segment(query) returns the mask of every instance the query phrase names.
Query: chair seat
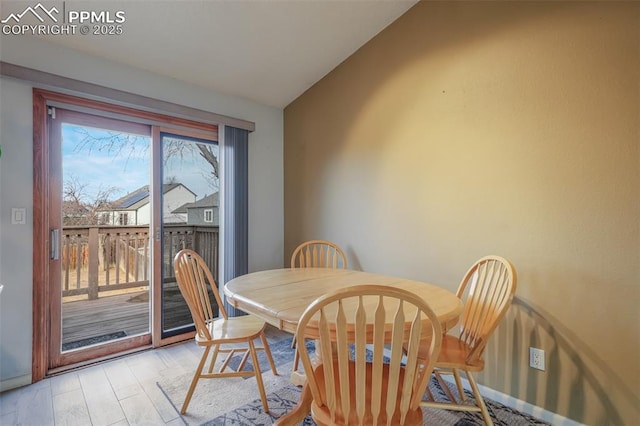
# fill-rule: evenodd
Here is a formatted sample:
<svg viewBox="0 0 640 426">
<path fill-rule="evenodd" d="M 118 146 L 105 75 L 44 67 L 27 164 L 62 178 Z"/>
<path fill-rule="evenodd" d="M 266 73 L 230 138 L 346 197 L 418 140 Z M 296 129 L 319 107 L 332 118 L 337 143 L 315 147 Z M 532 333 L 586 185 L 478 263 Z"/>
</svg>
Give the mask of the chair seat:
<svg viewBox="0 0 640 426">
<path fill-rule="evenodd" d="M 484 360 L 480 359 L 475 360 L 473 363 L 468 363 L 467 360 L 473 349 L 455 336 L 449 335 L 445 335 L 442 340 L 441 351 L 435 364 L 435 368 L 456 368 L 471 371 L 482 371 L 484 367 Z M 423 344 L 419 352 L 419 359 L 424 359 L 429 348 L 424 345 Z"/>
<path fill-rule="evenodd" d="M 400 425 L 399 415 L 400 411 L 399 406 L 401 398 L 401 390 L 398 391 L 398 398 L 396 405 L 395 414 L 390 423 L 388 422 L 385 407 L 387 399 L 385 394 L 388 384 L 387 382 L 389 365 L 385 364 L 382 366 L 384 371 L 382 384 L 383 394 L 382 399 L 380 402 L 381 408 L 377 424 L 383 425 L 387 424 Z M 353 425 L 358 424 L 357 414 L 355 408 L 356 404 L 355 400 L 356 396 L 356 392 L 350 392 L 351 410 L 348 421 L 345 422 L 341 407 L 337 409 L 335 424 L 344 425 Z M 331 414 L 327 406 L 319 407 L 315 401 L 312 402 L 312 411 L 314 419 L 319 424 L 331 424 Z M 404 425 L 422 425 L 423 418 L 421 409 L 419 408 L 408 412 Z M 366 404 L 369 408 L 371 404 L 372 376 L 371 371 L 373 364 L 367 362 L 366 367 Z M 314 375 L 319 382 L 322 398 L 326 400 L 325 384 L 324 379 L 324 366 L 321 364 L 316 367 Z M 355 381 L 355 362 L 349 360 L 349 376 L 351 382 Z M 368 425 L 373 424 L 373 419 L 370 413 L 371 409 L 367 408 L 364 420 L 364 424 Z M 333 384 L 337 395 L 340 395 L 339 381 L 336 380 Z M 403 383 L 404 371 L 401 369 L 399 383 Z M 334 371 L 338 371 L 338 365 L 337 360 L 334 360 Z"/>
<path fill-rule="evenodd" d="M 203 346 L 214 344 L 240 342 L 259 337 L 265 327 L 265 321 L 250 315 L 245 316 L 231 317 L 227 319 L 221 318 L 209 323 L 208 328 L 212 338 L 213 339 L 209 340 L 196 334 L 196 343 Z"/>
</svg>

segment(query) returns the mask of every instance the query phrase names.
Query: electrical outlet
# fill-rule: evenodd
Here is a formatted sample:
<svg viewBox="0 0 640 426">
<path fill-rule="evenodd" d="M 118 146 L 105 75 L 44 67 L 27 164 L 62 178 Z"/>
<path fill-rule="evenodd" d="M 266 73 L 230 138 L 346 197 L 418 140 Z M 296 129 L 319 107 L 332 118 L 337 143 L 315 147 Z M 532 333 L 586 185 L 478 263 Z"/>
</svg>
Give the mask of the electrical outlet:
<svg viewBox="0 0 640 426">
<path fill-rule="evenodd" d="M 530 347 L 530 367 L 540 370 L 545 371 L 545 354 L 544 350 L 532 347 Z"/>
</svg>

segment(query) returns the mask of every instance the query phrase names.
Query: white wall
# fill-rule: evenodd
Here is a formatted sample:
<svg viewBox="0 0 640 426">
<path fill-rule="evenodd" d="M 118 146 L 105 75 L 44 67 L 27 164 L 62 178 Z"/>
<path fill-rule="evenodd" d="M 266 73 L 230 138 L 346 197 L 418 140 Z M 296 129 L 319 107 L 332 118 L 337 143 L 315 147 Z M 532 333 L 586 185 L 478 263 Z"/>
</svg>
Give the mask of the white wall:
<svg viewBox="0 0 640 426">
<path fill-rule="evenodd" d="M 254 122 L 255 130 L 249 138 L 249 271 L 280 267 L 283 263 L 283 113 L 281 109 L 261 105 L 247 100 L 225 95 L 175 80 L 101 59 L 26 37 L 3 37 L 0 60 L 7 62 L 150 97 Z M 32 280 L 32 111 L 31 84 L 8 78 L 0 78 L 0 143 L 3 153 L 0 162 L 0 281 L 5 287 L 0 298 L 0 386 L 2 390 L 30 382 L 31 368 Z M 25 207 L 27 211 L 27 225 L 10 225 L 11 207 Z"/>
<path fill-rule="evenodd" d="M 163 219 L 164 223 L 182 223 L 186 222 L 186 214 L 172 214 L 174 210 L 187 203 L 192 203 L 196 201 L 196 195 L 183 186 L 179 186 L 164 194 L 163 195 Z"/>
<path fill-rule="evenodd" d="M 0 77 L 0 144 L 2 148 L 2 156 L 0 160 L 0 281 L 4 286 L 0 299 L 0 390 L 15 383 L 19 385 L 30 379 L 31 363 L 31 334 L 25 331 L 31 330 L 32 272 L 32 167 L 32 122 L 31 87 L 26 84 L 6 79 Z M 11 225 L 11 207 L 20 207 L 27 208 L 26 225 Z M 5 384 L 5 379 L 16 379 Z"/>
<path fill-rule="evenodd" d="M 135 221 L 136 225 L 149 224 L 151 223 L 151 214 L 150 203 L 148 203 L 136 210 L 136 219 Z"/>
</svg>

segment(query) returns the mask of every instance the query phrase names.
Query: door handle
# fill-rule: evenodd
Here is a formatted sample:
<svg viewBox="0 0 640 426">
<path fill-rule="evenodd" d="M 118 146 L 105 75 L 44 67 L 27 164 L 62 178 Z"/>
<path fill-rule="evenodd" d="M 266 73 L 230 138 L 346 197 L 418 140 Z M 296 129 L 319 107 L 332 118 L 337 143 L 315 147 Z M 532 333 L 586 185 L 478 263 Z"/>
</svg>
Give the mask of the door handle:
<svg viewBox="0 0 640 426">
<path fill-rule="evenodd" d="M 50 259 L 53 260 L 59 260 L 59 239 L 60 229 L 56 228 L 57 229 L 52 229 L 50 232 Z"/>
</svg>

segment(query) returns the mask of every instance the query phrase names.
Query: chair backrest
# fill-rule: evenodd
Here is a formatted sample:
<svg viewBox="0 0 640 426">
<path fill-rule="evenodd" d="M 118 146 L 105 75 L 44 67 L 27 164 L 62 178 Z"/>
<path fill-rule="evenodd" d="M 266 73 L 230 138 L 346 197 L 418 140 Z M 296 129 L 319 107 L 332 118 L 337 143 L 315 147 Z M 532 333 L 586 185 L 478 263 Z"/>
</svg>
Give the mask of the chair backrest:
<svg viewBox="0 0 640 426">
<path fill-rule="evenodd" d="M 515 292 L 517 281 L 517 276 L 514 266 L 507 260 L 498 256 L 487 256 L 478 260 L 468 271 L 464 277 L 457 291 L 457 296 L 464 301 L 464 310 L 461 317 L 460 334 L 460 339 L 466 343 L 472 350 L 466 361 L 472 363 L 476 360 L 480 359 L 490 336 L 510 306 Z"/>
<path fill-rule="evenodd" d="M 437 317 L 425 301 L 411 292 L 395 287 L 376 285 L 360 285 L 341 289 L 316 299 L 304 312 L 297 328 L 296 339 L 301 343 L 306 338 L 317 338 L 316 352 L 320 352 L 322 363 L 313 369 L 306 345 L 302 344 L 298 346 L 315 404 L 330 413 L 332 424 L 403 424 L 409 412 L 422 417 L 418 404 L 425 391 L 441 346 L 442 330 Z M 427 342 L 429 347 L 427 359 L 418 359 L 419 348 Z"/>
<path fill-rule="evenodd" d="M 211 340 L 211 335 L 207 325 L 220 316 L 227 320 L 227 314 L 222 303 L 216 284 L 210 271 L 203 258 L 194 251 L 189 249 L 183 249 L 177 253 L 173 261 L 175 273 L 179 288 L 191 312 L 198 336 L 203 339 Z M 209 291 L 213 294 L 217 307 L 218 316 L 215 309 L 212 308 Z"/>
<path fill-rule="evenodd" d="M 310 240 L 299 245 L 294 251 L 291 258 L 291 268 L 321 267 L 330 268 L 338 268 L 347 269 L 347 263 L 346 256 L 340 247 L 331 242 L 323 240 Z"/>
</svg>

